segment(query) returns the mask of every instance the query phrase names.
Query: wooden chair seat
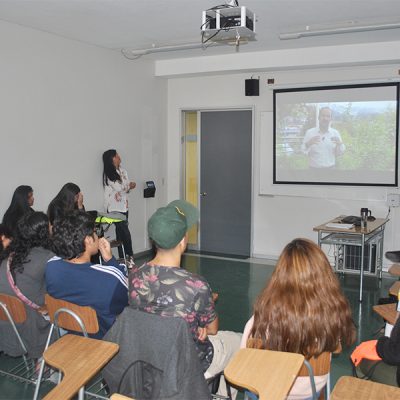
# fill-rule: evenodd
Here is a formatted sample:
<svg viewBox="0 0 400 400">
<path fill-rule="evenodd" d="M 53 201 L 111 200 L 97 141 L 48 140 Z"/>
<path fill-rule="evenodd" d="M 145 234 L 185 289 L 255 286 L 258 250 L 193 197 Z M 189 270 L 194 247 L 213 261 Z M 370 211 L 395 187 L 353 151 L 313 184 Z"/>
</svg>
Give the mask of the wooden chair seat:
<svg viewBox="0 0 400 400">
<path fill-rule="evenodd" d="M 395 276 L 400 277 L 400 264 L 393 264 L 388 270 L 389 273 L 393 276 Z"/>
<path fill-rule="evenodd" d="M 69 334 L 64 336 L 54 343 L 44 352 L 43 356 L 46 363 L 51 366 L 62 371 L 64 376 L 60 384 L 48 393 L 44 400 L 49 400 L 70 399 L 89 381 L 90 381 L 119 350 L 119 346 L 114 343 Z"/>
</svg>

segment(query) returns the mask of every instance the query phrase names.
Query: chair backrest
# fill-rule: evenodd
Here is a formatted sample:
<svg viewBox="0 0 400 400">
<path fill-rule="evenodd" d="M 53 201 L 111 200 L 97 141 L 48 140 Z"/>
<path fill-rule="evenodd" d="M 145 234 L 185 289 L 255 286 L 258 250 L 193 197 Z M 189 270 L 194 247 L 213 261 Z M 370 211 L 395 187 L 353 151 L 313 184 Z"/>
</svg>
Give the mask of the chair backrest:
<svg viewBox="0 0 400 400">
<path fill-rule="evenodd" d="M 313 370 L 314 376 L 319 376 L 328 374 L 330 372 L 331 362 L 331 353 L 329 352 L 325 352 L 323 353 L 317 357 L 312 357 L 312 358 L 308 360 Z M 308 368 L 304 365 L 303 365 L 298 375 L 299 376 L 309 376 Z"/>
<path fill-rule="evenodd" d="M 0 302 L 5 305 L 15 323 L 24 323 L 27 317 L 25 307 L 21 300 L 16 297 L 4 294 L 0 294 Z M 5 312 L 1 306 L 0 308 L 0 320 L 8 321 L 9 320 Z"/>
<path fill-rule="evenodd" d="M 76 319 L 66 311 L 61 310 L 57 316 L 57 321 L 55 321 L 55 315 L 61 309 L 66 309 L 77 315 L 82 321 L 87 333 L 92 334 L 96 334 L 99 329 L 97 315 L 94 309 L 89 306 L 82 306 L 63 300 L 53 298 L 50 294 L 45 294 L 45 301 L 50 319 L 53 324 L 56 322 L 57 326 L 67 330 L 73 331 L 82 332 L 82 328 Z"/>
</svg>

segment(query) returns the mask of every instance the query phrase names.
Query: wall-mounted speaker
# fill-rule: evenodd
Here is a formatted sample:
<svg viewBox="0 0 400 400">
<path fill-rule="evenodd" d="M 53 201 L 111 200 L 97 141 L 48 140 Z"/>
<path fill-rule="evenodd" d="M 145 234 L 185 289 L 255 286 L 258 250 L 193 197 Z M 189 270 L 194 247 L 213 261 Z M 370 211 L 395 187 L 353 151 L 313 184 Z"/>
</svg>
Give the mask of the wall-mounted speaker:
<svg viewBox="0 0 400 400">
<path fill-rule="evenodd" d="M 245 82 L 245 95 L 248 96 L 259 96 L 259 79 L 246 79 Z"/>
</svg>

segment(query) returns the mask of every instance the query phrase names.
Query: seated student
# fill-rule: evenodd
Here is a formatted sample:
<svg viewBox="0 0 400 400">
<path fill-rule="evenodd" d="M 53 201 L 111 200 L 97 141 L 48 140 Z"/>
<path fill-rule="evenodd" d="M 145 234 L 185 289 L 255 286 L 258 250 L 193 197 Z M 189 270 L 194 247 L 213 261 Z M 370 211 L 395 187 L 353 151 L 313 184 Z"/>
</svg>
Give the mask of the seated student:
<svg viewBox="0 0 400 400">
<path fill-rule="evenodd" d="M 130 306 L 146 312 L 168 317 L 180 317 L 187 320 L 206 379 L 223 370 L 234 352 L 239 349 L 241 334 L 227 331 L 218 331 L 218 318 L 209 284 L 203 277 L 189 272 L 180 268 L 181 258 L 187 246 L 187 231 L 198 221 L 199 215 L 198 210 L 189 203 L 181 200 L 175 200 L 166 207 L 159 208 L 148 221 L 148 232 L 156 247 L 156 257 L 140 267 L 134 266 L 129 276 Z"/>
<path fill-rule="evenodd" d="M 26 185 L 18 186 L 14 192 L 10 205 L 4 214 L 2 223 L 9 229 L 14 233 L 16 229 L 18 221 L 25 213 L 28 213 L 33 211 L 32 207 L 34 202 L 33 191 L 32 187 Z"/>
<path fill-rule="evenodd" d="M 274 271 L 266 286 L 256 300 L 254 307 L 254 314 L 245 326 L 241 347 L 249 347 L 304 354 L 307 359 L 325 352 L 334 352 L 344 344 L 350 345 L 355 339 L 355 328 L 351 315 L 351 310 L 348 302 L 341 290 L 339 282 L 322 250 L 312 241 L 305 239 L 295 239 L 284 248 L 280 256 Z M 289 394 L 288 399 L 310 399 L 312 394 L 309 376 L 297 378 Z M 315 376 L 316 389 L 318 393 L 326 385 L 328 376 Z"/>
<path fill-rule="evenodd" d="M 10 244 L 12 240 L 12 235 L 11 231 L 6 225 L 2 224 L 0 224 L 0 255 Z"/>
<path fill-rule="evenodd" d="M 374 361 L 364 358 L 358 368 L 359 375 L 364 375 L 369 377 L 369 379 L 376 382 L 394 386 L 400 386 L 400 318 L 397 318 L 396 322 L 391 332 L 390 337 L 383 336 L 378 339 L 375 344 L 375 349 L 376 355 L 382 359 L 381 361 Z"/>
<path fill-rule="evenodd" d="M 44 349 L 49 329 L 49 322 L 43 318 L 44 295 L 46 291 L 45 278 L 46 262 L 55 255 L 49 250 L 49 229 L 47 216 L 41 212 L 32 212 L 23 216 L 18 222 L 15 236 L 13 240 L 0 256 L 1 261 L 0 270 L 0 292 L 6 294 L 17 297 L 25 304 L 27 319 L 22 325 L 18 325 L 18 329 L 27 348 L 29 357 L 40 358 Z M 0 321 L 0 350 L 12 356 L 18 356 L 23 353 L 9 323 Z"/>
<path fill-rule="evenodd" d="M 96 311 L 99 324 L 99 332 L 92 337 L 102 338 L 128 303 L 128 293 L 127 274 L 125 265 L 119 264 L 112 254 L 109 242 L 104 238 L 99 239 L 94 231 L 94 219 L 88 214 L 82 211 L 70 211 L 54 225 L 52 238 L 53 248 L 57 256 L 48 261 L 46 271 L 46 281 L 48 293 L 55 298 L 65 300 L 83 306 L 91 306 Z M 91 256 L 97 254 L 99 250 L 105 265 L 90 263 Z"/>
<path fill-rule="evenodd" d="M 49 204 L 47 212 L 51 226 L 53 226 L 56 219 L 61 218 L 67 212 L 74 210 L 80 210 L 84 211 L 83 199 L 83 195 L 78 185 L 71 183 L 66 183 L 61 189 L 54 199 Z"/>
</svg>

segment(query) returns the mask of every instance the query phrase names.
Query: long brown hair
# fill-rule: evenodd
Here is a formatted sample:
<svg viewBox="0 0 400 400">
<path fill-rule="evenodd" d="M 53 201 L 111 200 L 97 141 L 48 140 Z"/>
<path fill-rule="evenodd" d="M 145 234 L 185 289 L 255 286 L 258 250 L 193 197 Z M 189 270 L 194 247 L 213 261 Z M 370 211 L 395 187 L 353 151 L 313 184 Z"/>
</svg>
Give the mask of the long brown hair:
<svg viewBox="0 0 400 400">
<path fill-rule="evenodd" d="M 291 352 L 303 354 L 307 358 L 318 355 L 325 351 L 332 352 L 338 349 L 342 343 L 349 345 L 355 341 L 355 327 L 352 319 L 350 306 L 342 292 L 337 278 L 333 272 L 326 256 L 314 242 L 306 239 L 295 239 L 284 248 L 269 282 L 258 297 L 254 306 L 254 321 L 247 347 L 252 347 Z"/>
</svg>

